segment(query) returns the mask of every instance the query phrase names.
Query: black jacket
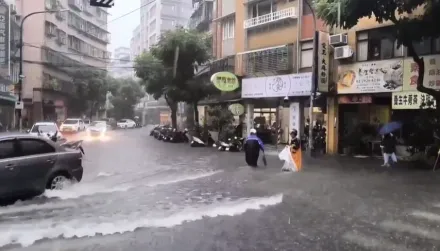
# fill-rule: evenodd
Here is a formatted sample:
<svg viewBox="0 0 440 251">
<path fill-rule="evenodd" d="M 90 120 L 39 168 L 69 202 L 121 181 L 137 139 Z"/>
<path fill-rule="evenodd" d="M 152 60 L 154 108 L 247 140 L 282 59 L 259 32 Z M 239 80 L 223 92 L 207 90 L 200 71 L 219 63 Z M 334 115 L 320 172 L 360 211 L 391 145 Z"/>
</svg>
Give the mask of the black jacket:
<svg viewBox="0 0 440 251">
<path fill-rule="evenodd" d="M 384 153 L 394 153 L 396 150 L 396 146 L 397 142 L 395 137 L 393 135 L 389 134 L 388 134 L 383 137 L 381 145 L 383 146 L 383 149 Z"/>
</svg>

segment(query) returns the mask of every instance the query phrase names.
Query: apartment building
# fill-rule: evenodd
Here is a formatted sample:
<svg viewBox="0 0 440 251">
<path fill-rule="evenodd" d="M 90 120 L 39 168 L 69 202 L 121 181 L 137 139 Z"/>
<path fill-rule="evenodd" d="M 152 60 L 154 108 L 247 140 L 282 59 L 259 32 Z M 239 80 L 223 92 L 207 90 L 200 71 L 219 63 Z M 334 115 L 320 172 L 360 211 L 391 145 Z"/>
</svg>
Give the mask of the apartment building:
<svg viewBox="0 0 440 251">
<path fill-rule="evenodd" d="M 25 121 L 52 120 L 64 120 L 69 114 L 69 102 L 75 89 L 72 83 L 72 74 L 78 70 L 94 68 L 102 70 L 106 70 L 111 54 L 106 50 L 110 40 L 110 35 L 107 29 L 107 18 L 108 14 L 104 9 L 90 6 L 88 0 L 36 0 L 32 1 L 16 0 L 16 8 L 21 18 L 36 11 L 55 10 L 63 10 L 58 12 L 34 14 L 25 20 L 23 30 L 23 38 L 24 42 L 23 53 L 24 64 L 23 97 L 24 105 L 23 116 Z M 81 114 L 71 114 L 77 116 Z"/>
<path fill-rule="evenodd" d="M 149 51 L 150 48 L 158 42 L 162 33 L 168 30 L 172 30 L 179 26 L 186 27 L 190 16 L 192 12 L 192 0 L 141 0 L 141 7 L 140 15 L 141 13 L 140 23 L 141 51 Z"/>
<path fill-rule="evenodd" d="M 302 0 L 271 1 L 267 0 L 260 1 L 246 0 L 215 0 L 214 4 L 213 33 L 213 52 L 216 59 L 213 63 L 213 71 L 233 71 L 241 81 L 241 89 L 239 94 L 228 94 L 233 101 L 238 97 L 247 109 L 242 122 L 246 124 L 244 134 L 257 125 L 261 135 L 267 135 L 266 143 L 274 143 L 270 136 L 275 128 L 281 128 L 285 131 L 282 141 L 286 142 L 288 138 L 288 132 L 294 127 L 301 132 L 303 126 L 304 108 L 310 95 L 312 76 L 311 69 L 312 55 L 301 48 L 302 43 L 304 48 L 311 42 L 313 35 L 313 26 L 309 16 L 310 12 L 303 5 Z M 295 121 L 290 120 L 291 116 L 295 116 Z M 290 114 L 293 109 L 297 114 Z"/>
<path fill-rule="evenodd" d="M 134 73 L 133 68 L 133 63 L 130 58 L 131 58 L 131 52 L 130 48 L 126 47 L 119 47 L 114 50 L 112 62 L 110 65 L 109 69 L 108 69 L 111 75 L 115 78 L 132 78 Z"/>
<path fill-rule="evenodd" d="M 133 31 L 132 33 L 132 37 L 130 41 L 130 48 L 131 60 L 135 60 L 136 57 L 140 55 L 142 51 L 141 46 L 141 28 L 139 24 Z"/>
</svg>

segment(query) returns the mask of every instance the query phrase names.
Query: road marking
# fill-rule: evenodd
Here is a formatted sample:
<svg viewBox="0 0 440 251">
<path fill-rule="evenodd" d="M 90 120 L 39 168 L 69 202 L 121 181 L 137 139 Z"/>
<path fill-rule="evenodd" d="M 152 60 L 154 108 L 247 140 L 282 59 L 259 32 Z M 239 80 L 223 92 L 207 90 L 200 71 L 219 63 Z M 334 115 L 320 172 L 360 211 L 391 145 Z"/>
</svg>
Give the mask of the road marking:
<svg viewBox="0 0 440 251">
<path fill-rule="evenodd" d="M 378 239 L 374 237 L 363 235 L 357 233 L 351 232 L 347 232 L 341 237 L 344 239 L 348 241 L 363 247 L 369 249 L 377 251 L 413 251 L 412 249 L 408 249 L 407 247 L 403 245 L 399 245 L 383 239 Z"/>
<path fill-rule="evenodd" d="M 410 215 L 415 217 L 420 218 L 426 219 L 430 221 L 435 221 L 440 222 L 440 215 L 438 214 L 433 213 L 429 212 L 421 211 L 418 210 L 411 212 Z"/>
<path fill-rule="evenodd" d="M 379 224 L 386 229 L 401 232 L 417 235 L 423 238 L 431 239 L 440 241 L 440 232 L 434 231 L 419 227 L 413 226 L 413 225 L 400 222 L 386 221 L 383 222 Z"/>
</svg>

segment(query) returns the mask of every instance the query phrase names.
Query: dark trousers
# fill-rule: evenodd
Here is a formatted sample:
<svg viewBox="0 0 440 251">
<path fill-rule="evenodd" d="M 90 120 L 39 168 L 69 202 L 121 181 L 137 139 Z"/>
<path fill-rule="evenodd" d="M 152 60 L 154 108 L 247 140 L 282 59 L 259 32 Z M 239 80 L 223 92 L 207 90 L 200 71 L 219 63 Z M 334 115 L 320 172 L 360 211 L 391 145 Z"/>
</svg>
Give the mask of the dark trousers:
<svg viewBox="0 0 440 251">
<path fill-rule="evenodd" d="M 245 156 L 246 162 L 249 166 L 253 167 L 257 167 L 258 163 L 259 156 L 259 152 L 246 152 Z"/>
</svg>

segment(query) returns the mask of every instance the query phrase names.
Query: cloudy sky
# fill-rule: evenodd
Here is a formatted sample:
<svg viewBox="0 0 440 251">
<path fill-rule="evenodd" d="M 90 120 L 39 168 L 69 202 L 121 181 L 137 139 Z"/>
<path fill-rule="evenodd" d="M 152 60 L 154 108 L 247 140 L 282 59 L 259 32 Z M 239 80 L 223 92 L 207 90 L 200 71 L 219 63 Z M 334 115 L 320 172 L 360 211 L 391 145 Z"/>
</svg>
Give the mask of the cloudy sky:
<svg viewBox="0 0 440 251">
<path fill-rule="evenodd" d="M 140 15 L 139 10 L 137 10 L 140 6 L 140 0 L 132 0 L 128 1 L 116 0 L 115 2 L 115 6 L 109 9 L 110 15 L 108 19 L 109 21 L 108 25 L 111 36 L 111 43 L 109 47 L 109 51 L 113 53 L 115 48 L 122 46 L 129 47 L 130 45 L 130 40 L 134 29 L 140 22 Z M 137 11 L 127 15 L 126 14 L 135 10 Z M 127 16 L 122 17 L 123 15 Z"/>
</svg>

